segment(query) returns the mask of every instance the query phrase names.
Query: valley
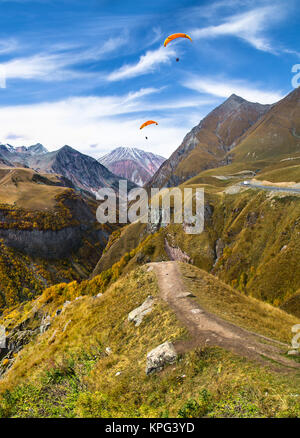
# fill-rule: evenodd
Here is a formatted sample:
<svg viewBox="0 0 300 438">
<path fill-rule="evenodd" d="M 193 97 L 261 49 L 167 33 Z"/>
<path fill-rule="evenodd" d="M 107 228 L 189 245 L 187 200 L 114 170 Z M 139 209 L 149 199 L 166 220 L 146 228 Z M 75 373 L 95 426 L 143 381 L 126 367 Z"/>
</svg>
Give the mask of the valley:
<svg viewBox="0 0 300 438">
<path fill-rule="evenodd" d="M 151 175 L 140 170 L 141 161 L 128 165 L 128 154 L 138 151 L 119 148 L 109 157 L 110 167 L 67 146 L 51 153 L 39 144 L 22 150 L 5 144 L 1 146 L 0 204 L 0 325 L 6 328 L 7 346 L 0 349 L 0 417 L 209 417 L 296 417 L 300 415 L 300 404 L 294 395 L 299 385 L 299 351 L 292 352 L 292 328 L 300 323 L 300 143 L 295 133 L 299 132 L 300 110 L 299 88 L 274 105 L 259 105 L 233 95 L 202 120 L 186 137 L 171 157 L 152 168 Z M 161 208 L 158 223 L 101 224 L 96 221 L 97 201 L 94 194 L 101 186 L 116 189 L 120 177 L 129 179 L 129 189 L 145 182 L 148 193 L 152 187 L 204 188 L 204 231 L 200 234 L 186 234 L 184 223 L 163 223 Z M 141 172 L 140 179 L 133 178 L 134 171 Z M 122 176 L 112 173 L 118 169 L 123 171 Z"/>
</svg>

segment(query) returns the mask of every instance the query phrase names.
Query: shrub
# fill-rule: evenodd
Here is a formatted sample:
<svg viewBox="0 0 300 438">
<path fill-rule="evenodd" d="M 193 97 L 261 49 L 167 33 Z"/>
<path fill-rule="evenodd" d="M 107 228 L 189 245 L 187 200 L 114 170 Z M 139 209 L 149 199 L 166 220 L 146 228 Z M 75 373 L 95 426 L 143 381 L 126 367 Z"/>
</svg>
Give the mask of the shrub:
<svg viewBox="0 0 300 438">
<path fill-rule="evenodd" d="M 208 413 L 212 408 L 212 397 L 209 392 L 204 388 L 201 392 L 198 400 L 192 399 L 188 400 L 182 407 L 178 412 L 178 417 L 183 418 L 197 418 L 202 417 Z"/>
</svg>

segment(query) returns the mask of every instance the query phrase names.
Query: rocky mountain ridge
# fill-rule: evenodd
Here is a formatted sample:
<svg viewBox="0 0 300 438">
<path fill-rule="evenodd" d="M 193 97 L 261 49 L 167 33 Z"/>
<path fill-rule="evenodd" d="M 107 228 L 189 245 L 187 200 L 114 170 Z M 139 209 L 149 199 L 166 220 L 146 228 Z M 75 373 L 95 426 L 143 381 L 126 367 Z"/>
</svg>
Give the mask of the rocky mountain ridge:
<svg viewBox="0 0 300 438">
<path fill-rule="evenodd" d="M 112 187 L 117 189 L 119 178 L 101 164 L 95 159 L 78 151 L 71 147 L 66 145 L 56 151 L 50 152 L 40 144 L 27 147 L 20 147 L 20 148 L 2 144 L 0 147 L 0 159 L 2 159 L 4 165 L 13 167 L 16 166 L 22 166 L 31 168 L 37 172 L 42 173 L 53 173 L 61 175 L 72 183 L 74 187 L 94 193 L 98 191 L 101 187 Z M 136 185 L 132 183 L 128 183 L 130 188 Z"/>
<path fill-rule="evenodd" d="M 208 114 L 205 118 L 186 135 L 181 144 L 171 156 L 160 168 L 148 183 L 149 187 L 175 186 L 196 175 L 203 170 L 228 164 L 231 160 L 230 152 L 236 145 L 240 137 L 266 113 L 272 106 L 249 102 L 233 93 L 228 99 L 215 109 Z"/>
</svg>

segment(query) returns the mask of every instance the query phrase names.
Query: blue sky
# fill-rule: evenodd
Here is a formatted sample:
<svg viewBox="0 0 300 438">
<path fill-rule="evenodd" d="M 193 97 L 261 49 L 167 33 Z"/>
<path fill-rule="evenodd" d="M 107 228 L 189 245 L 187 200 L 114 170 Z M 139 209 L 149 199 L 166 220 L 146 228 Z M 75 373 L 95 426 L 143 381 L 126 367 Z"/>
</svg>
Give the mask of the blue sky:
<svg viewBox="0 0 300 438">
<path fill-rule="evenodd" d="M 291 91 L 292 65 L 300 63 L 299 34 L 300 11 L 296 0 L 218 0 L 212 1 L 172 0 L 34 0 L 0 0 L 1 27 L 0 32 L 0 142 L 16 145 L 29 145 L 41 141 L 50 151 L 68 144 L 87 154 L 97 157 L 118 146 L 139 147 L 168 157 L 180 144 L 185 134 L 210 111 L 233 93 L 252 101 L 263 103 L 273 103 Z M 173 32 L 187 32 L 193 40 L 182 39 L 171 42 L 167 48 L 163 47 L 164 39 Z M 139 126 L 147 119 L 157 120 L 159 125 L 139 130 Z"/>
</svg>

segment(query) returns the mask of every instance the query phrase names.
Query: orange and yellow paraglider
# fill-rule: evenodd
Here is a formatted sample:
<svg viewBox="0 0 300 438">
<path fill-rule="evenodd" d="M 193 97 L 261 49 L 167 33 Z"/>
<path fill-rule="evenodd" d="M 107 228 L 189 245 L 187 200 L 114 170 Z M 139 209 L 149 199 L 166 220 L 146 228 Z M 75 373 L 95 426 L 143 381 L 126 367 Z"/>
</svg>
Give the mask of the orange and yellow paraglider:
<svg viewBox="0 0 300 438">
<path fill-rule="evenodd" d="M 140 126 L 140 129 L 142 129 L 147 126 L 153 124 L 159 125 L 158 124 L 157 122 L 152 120 L 149 120 L 145 122 Z"/>
<path fill-rule="evenodd" d="M 145 122 L 140 126 L 140 130 L 147 126 L 154 124 L 157 125 L 159 124 L 157 122 L 152 120 L 149 120 Z M 146 138 L 147 141 L 148 139 L 148 137 L 144 137 Z"/>
<path fill-rule="evenodd" d="M 173 40 L 179 38 L 186 38 L 192 41 L 191 37 L 188 35 L 184 33 L 176 33 L 167 37 L 165 41 L 164 42 L 164 47 L 165 47 Z"/>
</svg>

